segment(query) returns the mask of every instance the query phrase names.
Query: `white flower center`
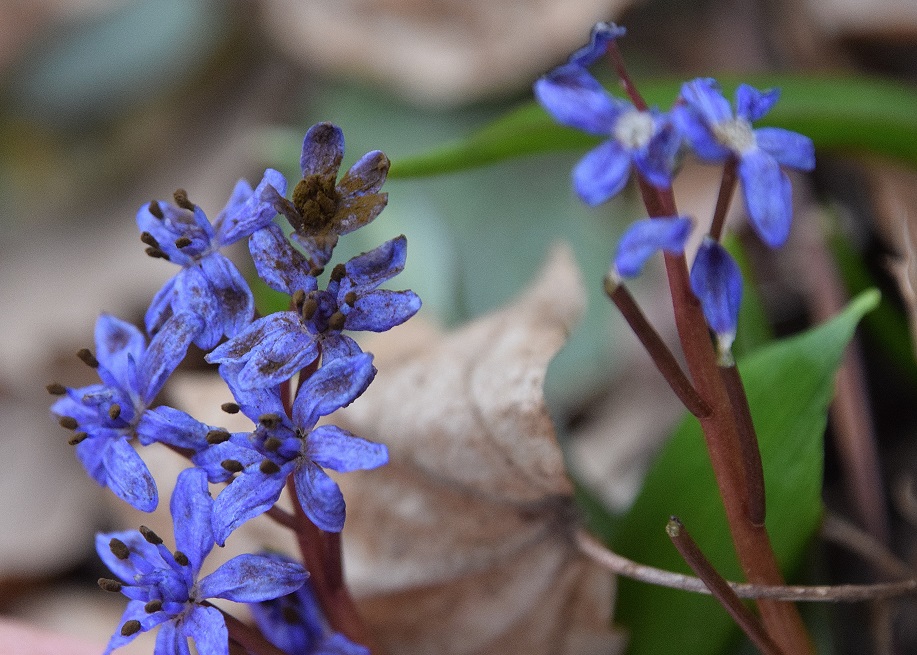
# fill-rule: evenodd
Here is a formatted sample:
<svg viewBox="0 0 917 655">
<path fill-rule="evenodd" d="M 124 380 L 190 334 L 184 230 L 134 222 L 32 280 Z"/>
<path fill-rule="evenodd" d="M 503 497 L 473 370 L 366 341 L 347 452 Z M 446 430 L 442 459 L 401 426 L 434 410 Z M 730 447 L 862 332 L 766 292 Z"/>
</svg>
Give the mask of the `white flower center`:
<svg viewBox="0 0 917 655">
<path fill-rule="evenodd" d="M 631 110 L 626 112 L 619 117 L 614 126 L 613 135 L 618 142 L 630 149 L 637 149 L 646 146 L 653 135 L 653 119 L 650 113 L 646 111 Z"/>
<path fill-rule="evenodd" d="M 756 138 L 749 121 L 741 118 L 734 118 L 716 125 L 713 129 L 713 134 L 719 143 L 739 154 L 744 153 L 756 147 Z"/>
</svg>

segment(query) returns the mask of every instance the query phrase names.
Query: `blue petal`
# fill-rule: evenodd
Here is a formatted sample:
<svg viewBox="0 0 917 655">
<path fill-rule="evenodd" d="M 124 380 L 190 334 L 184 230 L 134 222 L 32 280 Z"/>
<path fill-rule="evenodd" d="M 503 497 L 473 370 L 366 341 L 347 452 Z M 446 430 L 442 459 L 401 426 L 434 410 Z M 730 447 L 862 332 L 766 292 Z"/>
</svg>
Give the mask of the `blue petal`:
<svg viewBox="0 0 917 655">
<path fill-rule="evenodd" d="M 167 406 L 160 406 L 144 412 L 136 429 L 137 435 L 141 444 L 145 446 L 157 442 L 181 448 L 189 449 L 196 452 L 205 449 L 209 446 L 206 436 L 213 427 L 198 421 L 184 412 Z"/>
<path fill-rule="evenodd" d="M 300 564 L 263 555 L 245 554 L 233 558 L 222 565 L 214 572 L 200 581 L 199 590 L 204 598 L 221 598 L 237 602 L 251 603 L 274 599 L 291 593 L 300 588 L 308 577 L 308 573 Z"/>
<path fill-rule="evenodd" d="M 344 136 L 340 128 L 328 122 L 313 125 L 307 132 L 304 138 L 300 164 L 302 173 L 304 178 L 310 175 L 332 175 L 336 177 L 344 153 Z"/>
<path fill-rule="evenodd" d="M 221 482 L 228 482 L 233 479 L 233 474 L 221 466 L 222 462 L 226 460 L 234 460 L 240 462 L 245 467 L 258 463 L 264 459 L 263 455 L 255 449 L 249 440 L 249 433 L 235 433 L 230 436 L 230 440 L 212 446 L 196 454 L 192 458 L 193 463 L 207 474 L 209 481 L 214 483 Z"/>
<path fill-rule="evenodd" d="M 574 52 L 569 58 L 568 64 L 579 66 L 586 68 L 603 56 L 607 51 L 608 44 L 618 38 L 623 37 L 626 33 L 626 29 L 611 22 L 599 22 L 592 28 L 590 43 Z"/>
<path fill-rule="evenodd" d="M 363 330 L 377 332 L 382 332 L 403 323 L 417 313 L 421 306 L 421 300 L 413 291 L 376 290 L 366 295 L 358 297 L 354 305 L 346 315 L 345 324 L 345 329 L 357 331 Z"/>
<path fill-rule="evenodd" d="M 278 225 L 271 224 L 251 235 L 249 247 L 258 275 L 268 286 L 277 291 L 292 295 L 299 289 L 307 292 L 317 289 L 316 277 L 309 275 L 310 266 L 306 260 L 305 256 L 292 246 Z"/>
<path fill-rule="evenodd" d="M 144 610 L 145 603 L 141 601 L 129 601 L 105 650 L 103 655 L 108 655 L 113 651 L 131 642 L 140 634 L 156 626 L 154 625 L 149 625 L 149 614 Z M 137 620 L 144 626 L 141 630 L 128 636 L 121 635 L 121 628 L 128 620 Z"/>
<path fill-rule="evenodd" d="M 95 355 L 100 364 L 112 374 L 121 388 L 129 390 L 132 386 L 127 364 L 129 355 L 139 361 L 146 347 L 146 340 L 142 333 L 133 325 L 108 314 L 101 314 L 97 320 L 95 327 L 95 342 L 96 350 Z"/>
<path fill-rule="evenodd" d="M 766 127 L 754 130 L 758 147 L 772 156 L 780 165 L 799 170 L 806 171 L 812 170 L 815 165 L 815 152 L 812 140 L 803 135 L 780 128 Z"/>
<path fill-rule="evenodd" d="M 215 347 L 223 335 L 234 336 L 250 323 L 254 314 L 254 301 L 247 283 L 234 264 L 221 254 L 214 252 L 198 260 L 197 265 L 187 267 L 177 276 L 176 285 L 178 300 L 172 307 L 178 313 L 183 311 L 197 314 L 203 320 L 205 328 L 195 339 L 195 345 L 206 351 Z"/>
<path fill-rule="evenodd" d="M 169 261 L 180 266 L 188 265 L 192 260 L 191 256 L 175 246 L 175 241 L 189 233 L 189 226 L 193 226 L 194 220 L 191 212 L 160 201 L 158 204 L 163 214 L 163 220 L 154 216 L 149 211 L 150 203 L 145 204 L 137 211 L 136 222 L 140 231 L 149 233 L 158 242 L 160 250 L 169 256 Z"/>
<path fill-rule="evenodd" d="M 752 225 L 763 241 L 773 248 L 779 247 L 785 242 L 789 234 L 792 216 L 792 199 L 789 179 L 780 169 L 776 160 L 761 149 L 754 149 L 740 159 L 738 170 L 742 183 L 745 205 Z"/>
<path fill-rule="evenodd" d="M 230 483 L 217 497 L 214 502 L 212 524 L 216 543 L 221 546 L 225 544 L 225 540 L 237 527 L 250 519 L 262 514 L 276 503 L 283 489 L 287 476 L 294 466 L 290 464 L 280 468 L 280 472 L 268 475 L 262 473 L 255 467 L 247 469 Z"/>
<path fill-rule="evenodd" d="M 102 486 L 107 486 L 108 475 L 104 463 L 104 455 L 111 442 L 109 438 L 91 435 L 88 438 L 76 445 L 76 454 L 78 458 L 83 465 L 89 476 Z M 115 437 L 116 440 L 122 437 Z"/>
<path fill-rule="evenodd" d="M 144 404 L 149 404 L 162 388 L 168 378 L 185 357 L 189 345 L 201 329 L 201 323 L 198 317 L 188 314 L 176 314 L 168 320 L 150 342 L 139 367 L 140 387 L 139 391 Z"/>
<path fill-rule="evenodd" d="M 338 192 L 345 196 L 360 196 L 377 193 L 381 188 L 386 179 L 390 164 L 389 158 L 380 151 L 376 150 L 364 155 L 346 172 L 337 186 Z"/>
<path fill-rule="evenodd" d="M 315 266 L 325 266 L 331 258 L 338 239 L 338 234 L 328 234 L 322 237 L 298 234 L 294 232 L 291 236 L 292 240 L 296 241 L 303 249 L 306 255 Z M 352 222 L 357 219 L 356 208 L 350 206 L 351 202 L 345 199 L 339 203 L 337 216 L 341 216 L 340 212 L 344 211 L 348 212 L 347 220 Z M 374 209 L 363 224 L 367 223 L 377 216 L 385 206 L 384 202 Z M 377 194 L 385 197 L 387 202 L 387 194 Z"/>
<path fill-rule="evenodd" d="M 722 162 L 732 155 L 731 151 L 716 140 L 707 123 L 703 121 L 700 115 L 688 106 L 683 105 L 674 107 L 670 115 L 678 127 L 679 131 L 688 142 L 697 157 L 704 161 L 711 162 Z"/>
<path fill-rule="evenodd" d="M 702 244 L 695 258 L 690 274 L 690 279 L 692 290 L 699 300 L 704 314 L 711 329 L 723 340 L 730 344 L 735 336 L 742 293 L 742 285 L 741 274 L 738 266 L 726 250 L 718 243 L 707 237 Z"/>
<path fill-rule="evenodd" d="M 211 517 L 213 510 L 213 501 L 208 490 L 206 473 L 200 469 L 190 468 L 179 473 L 170 503 L 170 509 L 174 526 L 176 547 L 187 556 L 191 564 L 192 570 L 195 574 L 199 571 L 204 560 L 214 546 L 214 538 L 211 523 Z"/>
<path fill-rule="evenodd" d="M 277 194 L 284 194 L 286 190 L 286 180 L 282 174 L 272 169 L 266 169 L 264 176 L 257 188 L 253 190 L 245 180 L 240 180 L 228 204 L 214 222 L 217 226 L 218 242 L 222 245 L 227 245 L 235 242 L 270 224 L 277 212 L 273 205 L 274 195 L 265 192 L 269 185 Z"/>
<path fill-rule="evenodd" d="M 260 416 L 266 413 L 274 413 L 284 417 L 286 412 L 280 394 L 279 390 L 276 386 L 251 389 L 243 388 L 238 381 L 238 376 L 245 364 L 228 363 L 220 365 L 220 374 L 229 387 L 243 414 L 256 423 Z"/>
<path fill-rule="evenodd" d="M 627 103 L 614 99 L 590 74 L 580 67 L 567 65 L 556 69 L 546 76 L 539 79 L 534 86 L 534 92 L 537 99 L 546 110 L 561 124 L 593 134 L 610 136 L 618 115 L 627 107 Z"/>
<path fill-rule="evenodd" d="M 144 321 L 146 330 L 150 334 L 154 334 L 160 330 L 162 326 L 173 314 L 172 305 L 176 298 L 175 283 L 177 276 L 172 276 L 156 294 L 146 312 Z"/>
<path fill-rule="evenodd" d="M 169 622 L 162 625 L 157 636 L 154 651 L 154 655 L 191 655 L 186 636 L 180 631 L 174 622 Z"/>
<path fill-rule="evenodd" d="M 294 328 L 299 322 L 298 314 L 294 312 L 278 312 L 255 320 L 246 329 L 213 350 L 204 359 L 210 363 L 242 362 L 247 361 L 253 349 L 267 338 L 279 332 Z"/>
<path fill-rule="evenodd" d="M 250 389 L 276 386 L 289 379 L 300 370 L 315 360 L 318 355 L 318 347 L 314 336 L 306 331 L 299 321 L 297 316 L 295 325 L 284 331 L 277 330 L 271 334 L 269 338 L 254 348 L 244 366 L 238 373 L 237 382 L 241 389 Z"/>
<path fill-rule="evenodd" d="M 769 112 L 780 98 L 780 89 L 777 88 L 761 91 L 746 84 L 741 84 L 736 91 L 736 115 L 751 122 L 757 121 Z"/>
<path fill-rule="evenodd" d="M 343 496 L 337 484 L 320 468 L 310 462 L 304 462 L 302 466 L 295 471 L 294 476 L 297 497 L 304 512 L 311 521 L 319 528 L 327 532 L 340 532 L 343 528 L 345 520 L 345 505 Z"/>
<path fill-rule="evenodd" d="M 672 253 L 681 253 L 692 229 L 691 219 L 683 217 L 670 217 L 639 220 L 633 223 L 624 234 L 620 240 L 614 262 L 615 269 L 622 278 L 630 278 L 638 276 L 644 264 L 656 251 L 663 250 Z"/>
<path fill-rule="evenodd" d="M 197 605 L 186 615 L 181 624 L 183 633 L 193 639 L 195 646 L 195 652 L 199 655 L 229 655 L 229 634 L 222 614 L 218 608 Z"/>
<path fill-rule="evenodd" d="M 301 429 L 308 430 L 314 426 L 318 419 L 348 405 L 366 389 L 372 380 L 376 371 L 372 364 L 372 354 L 365 353 L 353 357 L 336 359 L 323 365 L 300 387 L 293 405 L 292 414 L 294 423 Z"/>
<path fill-rule="evenodd" d="M 401 235 L 368 252 L 355 256 L 345 264 L 346 273 L 352 283 L 353 288 L 361 290 L 370 290 L 395 276 L 403 270 L 406 259 L 406 237 Z M 342 287 L 342 294 L 349 290 Z"/>
<path fill-rule="evenodd" d="M 158 494 L 155 481 L 142 459 L 126 439 L 116 439 L 110 443 L 103 456 L 104 465 L 107 473 L 107 484 L 114 494 L 138 510 L 152 512 L 158 504 Z"/>
<path fill-rule="evenodd" d="M 310 459 L 323 468 L 328 468 L 342 473 L 358 470 L 368 470 L 385 465 L 388 461 L 388 451 L 385 445 L 369 441 L 356 436 L 334 425 L 323 425 L 311 431 L 307 438 L 307 454 Z"/>
<path fill-rule="evenodd" d="M 640 173 L 649 183 L 656 187 L 665 189 L 670 187 L 677 154 L 683 137 L 675 124 L 670 118 L 656 119 L 656 131 L 647 146 L 632 153 L 633 162 Z"/>
<path fill-rule="evenodd" d="M 575 166 L 572 173 L 575 190 L 584 202 L 591 206 L 596 206 L 608 200 L 622 189 L 628 180 L 631 161 L 629 152 L 613 138 L 601 144 L 586 154 Z"/>
<path fill-rule="evenodd" d="M 108 533 L 96 533 L 95 544 L 97 554 L 113 574 L 127 584 L 136 584 L 135 576 L 141 572 L 135 564 L 139 561 L 145 561 L 147 569 L 163 568 L 167 566 L 156 547 L 148 542 L 137 530 L 131 530 Z M 112 553 L 110 546 L 111 539 L 117 539 L 125 544 L 132 553 L 129 559 L 121 560 Z"/>
<path fill-rule="evenodd" d="M 362 350 L 356 342 L 348 336 L 341 333 L 328 333 L 321 341 L 322 362 L 325 365 L 338 358 L 349 357 L 362 354 Z"/>
<path fill-rule="evenodd" d="M 733 113 L 729 103 L 722 94 L 719 84 L 713 78 L 698 78 L 682 85 L 680 96 L 690 107 L 700 115 L 701 119 L 711 127 L 733 118 Z"/>
</svg>

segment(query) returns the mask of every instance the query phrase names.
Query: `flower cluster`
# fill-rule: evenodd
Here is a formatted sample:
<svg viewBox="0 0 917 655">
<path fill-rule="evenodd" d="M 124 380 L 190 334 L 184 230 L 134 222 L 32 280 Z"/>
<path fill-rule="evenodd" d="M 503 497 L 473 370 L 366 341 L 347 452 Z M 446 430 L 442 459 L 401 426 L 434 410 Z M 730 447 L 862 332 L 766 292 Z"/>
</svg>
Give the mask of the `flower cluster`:
<svg viewBox="0 0 917 655">
<path fill-rule="evenodd" d="M 634 169 L 643 184 L 669 191 L 680 151 L 687 147 L 702 161 L 725 164 L 736 169 L 750 225 L 767 245 L 776 249 L 788 239 L 792 215 L 791 186 L 784 168 L 808 172 L 815 166 L 813 141 L 802 135 L 776 127 L 753 128 L 752 123 L 764 117 L 779 99 L 779 90 L 760 91 L 744 83 L 737 88 L 734 111 L 715 80 L 704 77 L 685 83 L 674 106 L 667 112 L 619 99 L 608 93 L 586 69 L 606 53 L 616 54 L 615 42 L 626 30 L 611 23 L 599 23 L 593 30 L 590 43 L 575 52 L 565 63 L 538 80 L 533 88 L 538 101 L 560 123 L 606 139 L 575 165 L 572 176 L 575 190 L 588 205 L 599 205 L 622 190 Z M 691 286 L 700 301 L 710 328 L 717 334 L 720 350 L 728 350 L 735 336 L 741 293 L 741 279 L 737 265 L 713 235 L 705 237 L 691 269 Z M 637 222 L 624 234 L 609 275 L 614 282 L 638 274 L 644 261 L 656 250 L 681 253 L 690 230 L 686 218 L 669 216 Z"/>
<path fill-rule="evenodd" d="M 228 653 L 228 622 L 206 599 L 219 598 L 254 604 L 260 626 L 274 630 L 278 613 L 300 617 L 270 639 L 289 653 L 367 652 L 327 627 L 309 587 L 303 587 L 308 575 L 302 565 L 275 555 L 242 555 L 198 580 L 204 557 L 243 523 L 271 509 L 288 483 L 303 514 L 321 531 L 341 532 L 345 519 L 345 503 L 339 487 L 325 470 L 344 472 L 380 467 L 388 461 L 387 449 L 332 425 L 317 425 L 320 419 L 353 402 L 369 386 L 376 372 L 371 358 L 346 331 L 386 331 L 413 316 L 421 306 L 416 293 L 378 288 L 404 269 L 407 243 L 403 235 L 333 267 L 323 289 L 318 282 L 340 236 L 371 222 L 386 205 L 386 194 L 379 193 L 390 163 L 378 150 L 363 156 L 340 180 L 336 179 L 345 144 L 341 130 L 328 122 L 311 127 L 304 139 L 301 162 L 302 178 L 287 201 L 287 182 L 280 173 L 269 168 L 256 188 L 241 180 L 213 223 L 182 189 L 174 193 L 174 203 L 155 199 L 141 207 L 136 218 L 148 254 L 181 267 L 152 300 L 145 316 L 145 332 L 113 316 L 101 315 L 95 329 L 95 352 L 81 350 L 79 358 L 97 370 L 100 383 L 78 388 L 49 384 L 50 393 L 61 396 L 52 406 L 89 475 L 131 506 L 150 513 L 159 505 L 156 483 L 136 448 L 160 442 L 188 457 L 192 466 L 181 473 L 171 501 L 177 551 L 171 553 L 149 529 L 98 535 L 97 552 L 120 580 L 100 580 L 102 588 L 121 592 L 131 600 L 106 653 L 128 643 L 139 633 L 159 626 L 156 655 L 187 653 L 189 637 L 201 653 Z M 226 412 L 242 412 L 256 425 L 251 431 L 235 433 L 199 421 L 182 410 L 152 403 L 193 343 L 207 353 L 206 360 L 217 365 L 236 402 L 223 405 Z M 221 249 L 246 238 L 257 274 L 272 288 L 290 295 L 290 309 L 255 319 L 254 297 L 244 277 Z M 273 219 L 281 213 L 293 227 L 292 242 Z M 208 483 L 223 486 L 213 499 Z"/>
</svg>

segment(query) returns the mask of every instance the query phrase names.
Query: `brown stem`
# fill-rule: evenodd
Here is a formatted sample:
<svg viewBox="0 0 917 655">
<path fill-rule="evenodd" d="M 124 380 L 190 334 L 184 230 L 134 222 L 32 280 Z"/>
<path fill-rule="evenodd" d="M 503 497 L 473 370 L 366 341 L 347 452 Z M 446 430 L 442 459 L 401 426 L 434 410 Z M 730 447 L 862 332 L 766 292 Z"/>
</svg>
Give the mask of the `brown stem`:
<svg viewBox="0 0 917 655">
<path fill-rule="evenodd" d="M 737 160 L 735 156 L 731 156 L 724 166 L 722 178 L 709 235 L 716 241 L 720 241 L 732 196 L 737 182 Z"/>
<path fill-rule="evenodd" d="M 625 64 L 615 41 L 610 41 L 607 47 L 607 52 L 623 89 L 637 110 L 646 111 L 648 106 L 645 100 L 639 92 L 630 77 Z"/>
<path fill-rule="evenodd" d="M 675 517 L 671 517 L 666 527 L 666 532 L 685 561 L 755 645 L 766 655 L 783 655 L 783 651 L 778 647 L 767 633 L 758 619 L 743 603 L 726 581 L 716 570 L 704 555 L 679 519 Z"/>
<path fill-rule="evenodd" d="M 257 630 L 247 625 L 221 609 L 217 608 L 222 614 L 228 630 L 230 640 L 235 642 L 254 655 L 286 655 L 284 651 L 272 644 Z M 214 607 L 211 603 L 204 601 L 204 605 Z"/>
<path fill-rule="evenodd" d="M 604 288 L 606 293 L 615 304 L 675 394 L 692 414 L 699 417 L 709 415 L 711 410 L 707 404 L 699 395 L 670 350 L 653 326 L 649 322 L 625 286 L 606 277 Z"/>
<path fill-rule="evenodd" d="M 746 395 L 739 371 L 734 364 L 720 368 L 722 378 L 731 402 L 739 438 L 748 498 L 748 518 L 755 526 L 763 526 L 765 522 L 766 510 L 765 488 L 760 450 Z"/>
</svg>

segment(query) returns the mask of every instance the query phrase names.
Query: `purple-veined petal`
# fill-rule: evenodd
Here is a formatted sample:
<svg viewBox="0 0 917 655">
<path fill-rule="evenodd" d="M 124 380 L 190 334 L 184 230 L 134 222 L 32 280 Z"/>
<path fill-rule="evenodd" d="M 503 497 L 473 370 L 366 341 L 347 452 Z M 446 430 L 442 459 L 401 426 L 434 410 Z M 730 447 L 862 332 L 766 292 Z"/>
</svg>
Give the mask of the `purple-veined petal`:
<svg viewBox="0 0 917 655">
<path fill-rule="evenodd" d="M 191 257 L 176 246 L 174 242 L 181 237 L 192 231 L 202 236 L 199 231 L 195 229 L 193 214 L 187 210 L 176 207 L 167 202 L 156 201 L 164 218 L 155 217 L 150 211 L 151 202 L 145 204 L 137 211 L 136 222 L 139 230 L 150 234 L 159 245 L 159 249 L 169 257 L 169 261 L 181 267 L 191 262 Z"/>
<path fill-rule="evenodd" d="M 300 164 L 302 173 L 304 178 L 310 175 L 332 175 L 336 177 L 344 153 L 344 136 L 340 128 L 328 122 L 324 122 L 312 126 L 307 132 L 304 138 Z"/>
<path fill-rule="evenodd" d="M 228 204 L 214 222 L 217 232 L 217 239 L 220 245 L 227 245 L 235 242 L 270 224 L 277 212 L 274 206 L 274 194 L 265 192 L 269 186 L 276 194 L 284 194 L 286 190 L 286 180 L 282 174 L 273 169 L 266 169 L 263 178 L 254 191 L 245 180 L 240 180 Z"/>
<path fill-rule="evenodd" d="M 589 73 L 579 66 L 566 65 L 558 68 L 535 82 L 534 91 L 537 100 L 555 120 L 563 125 L 597 135 L 610 135 L 618 115 L 628 107 L 627 103 L 614 99 Z"/>
<path fill-rule="evenodd" d="M 178 627 L 175 622 L 164 622 L 160 627 L 156 640 L 154 655 L 191 655 L 186 636 Z M 226 650 L 228 654 L 228 643 Z"/>
<path fill-rule="evenodd" d="M 174 526 L 176 547 L 188 557 L 194 575 L 199 571 L 204 560 L 213 547 L 214 541 L 211 520 L 213 501 L 208 491 L 207 477 L 204 471 L 190 467 L 179 474 L 170 502 L 170 509 Z"/>
<path fill-rule="evenodd" d="M 799 170 L 806 171 L 812 170 L 815 165 L 815 156 L 814 145 L 811 139 L 798 133 L 775 127 L 763 127 L 754 131 L 758 147 L 773 157 L 780 165 Z"/>
<path fill-rule="evenodd" d="M 364 155 L 345 173 L 337 186 L 338 191 L 344 196 L 355 196 L 378 193 L 386 179 L 390 165 L 389 158 L 377 149 Z"/>
<path fill-rule="evenodd" d="M 698 78 L 682 85 L 680 96 L 690 107 L 700 115 L 701 119 L 711 127 L 733 118 L 733 113 L 728 101 L 722 94 L 719 84 L 713 78 Z"/>
<path fill-rule="evenodd" d="M 91 435 L 87 438 L 75 446 L 76 454 L 89 476 L 102 486 L 107 486 L 107 481 L 108 475 L 104 463 L 104 455 L 111 442 L 108 438 L 100 436 Z M 121 437 L 114 437 L 118 439 Z"/>
<path fill-rule="evenodd" d="M 317 289 L 316 278 L 308 274 L 310 267 L 304 255 L 292 246 L 279 226 L 271 224 L 257 231 L 251 236 L 249 247 L 258 275 L 268 286 L 277 291 L 292 295 L 299 289 L 308 292 Z"/>
<path fill-rule="evenodd" d="M 238 373 L 237 383 L 240 389 L 252 389 L 277 386 L 290 378 L 296 373 L 316 359 L 319 353 L 315 336 L 307 332 L 300 323 L 294 329 L 273 333 L 270 339 L 263 342 L 253 349 L 248 359 Z"/>
<path fill-rule="evenodd" d="M 299 234 L 295 232 L 291 234 L 291 239 L 300 245 L 311 262 L 316 266 L 325 266 L 330 260 L 332 256 L 334 248 L 338 241 L 338 235 L 332 233 L 322 236 L 308 236 Z M 377 215 L 384 207 L 384 203 L 376 213 Z"/>
<path fill-rule="evenodd" d="M 183 411 L 166 406 L 160 406 L 144 412 L 137 426 L 136 431 L 140 443 L 145 446 L 157 442 L 198 452 L 209 447 L 205 436 L 214 428 L 195 419 Z"/>
<path fill-rule="evenodd" d="M 260 416 L 266 413 L 274 413 L 285 417 L 285 411 L 278 387 L 263 387 L 251 389 L 242 388 L 238 381 L 238 376 L 245 364 L 233 363 L 220 364 L 220 374 L 229 387 L 236 402 L 240 407 L 242 413 L 254 422 L 257 422 Z"/>
<path fill-rule="evenodd" d="M 212 349 L 224 334 L 231 337 L 247 327 L 254 315 L 254 301 L 245 279 L 228 259 L 220 253 L 214 252 L 200 259 L 197 263 L 182 270 L 176 278 L 177 301 L 173 305 L 176 313 L 187 312 L 198 315 L 204 323 L 204 328 L 195 339 L 195 345 L 206 351 Z"/>
<path fill-rule="evenodd" d="M 293 421 L 299 429 L 308 430 L 316 423 L 319 417 L 327 415 L 349 404 L 366 390 L 377 370 L 372 366 L 372 354 L 364 353 L 350 358 L 341 358 L 325 363 L 304 383 L 297 393 L 292 410 Z"/>
<path fill-rule="evenodd" d="M 127 368 L 128 355 L 133 356 L 137 361 L 141 358 L 146 346 L 146 340 L 142 333 L 135 326 L 109 314 L 103 314 L 98 317 L 95 327 L 95 342 L 96 350 L 95 355 L 100 364 L 111 373 L 118 382 L 121 388 L 131 388 L 130 379 Z"/>
<path fill-rule="evenodd" d="M 96 552 L 111 572 L 124 582 L 130 584 L 135 584 L 135 577 L 140 571 L 135 564 L 139 561 L 145 561 L 148 570 L 167 566 L 156 547 L 145 540 L 137 530 L 131 530 L 108 533 L 97 533 L 95 539 Z M 121 560 L 111 552 L 110 544 L 113 539 L 117 539 L 125 544 L 133 554 L 127 559 Z"/>
<path fill-rule="evenodd" d="M 603 56 L 607 52 L 608 44 L 618 38 L 623 37 L 626 33 L 626 28 L 619 26 L 612 22 L 598 22 L 592 29 L 590 37 L 590 43 L 577 50 L 569 57 L 568 64 L 586 68 Z"/>
<path fill-rule="evenodd" d="M 222 565 L 214 572 L 200 581 L 199 590 L 204 598 L 221 598 L 237 602 L 253 603 L 278 598 L 293 592 L 300 588 L 308 577 L 306 570 L 298 563 L 276 559 L 265 555 L 245 554 L 233 558 Z"/>
<path fill-rule="evenodd" d="M 155 481 L 141 457 L 125 439 L 117 439 L 112 441 L 104 453 L 103 460 L 107 475 L 107 484 L 114 494 L 138 510 L 152 512 L 158 504 L 158 494 Z"/>
<path fill-rule="evenodd" d="M 701 160 L 709 162 L 722 162 L 732 155 L 731 151 L 716 140 L 708 125 L 697 112 L 687 105 L 680 105 L 673 108 L 670 115 L 684 138 L 690 145 L 692 150 Z"/>
<path fill-rule="evenodd" d="M 155 295 L 150 305 L 145 314 L 144 322 L 146 330 L 150 334 L 154 334 L 160 330 L 162 326 L 173 314 L 172 305 L 176 295 L 175 288 L 175 281 L 177 276 L 172 276 Z"/>
<path fill-rule="evenodd" d="M 331 425 L 323 425 L 312 430 L 307 437 L 307 454 L 310 459 L 323 468 L 328 468 L 342 473 L 358 470 L 367 470 L 385 465 L 388 461 L 388 451 L 385 445 L 360 438 L 341 428 Z"/>
<path fill-rule="evenodd" d="M 306 460 L 294 473 L 295 486 L 297 497 L 306 515 L 319 528 L 327 532 L 340 532 L 343 528 L 345 520 L 345 505 L 343 496 L 337 484 L 319 467 Z"/>
<path fill-rule="evenodd" d="M 780 98 L 780 88 L 775 88 L 761 91 L 747 84 L 740 84 L 736 91 L 736 115 L 752 122 L 757 121 L 769 112 Z"/>
<path fill-rule="evenodd" d="M 785 242 L 789 234 L 792 216 L 792 202 L 790 182 L 786 174 L 781 171 L 776 160 L 761 149 L 755 149 L 740 159 L 738 170 L 743 189 L 743 195 L 750 222 L 763 241 L 773 248 L 779 247 Z"/>
<path fill-rule="evenodd" d="M 217 608 L 204 606 L 196 605 L 185 616 L 181 624 L 182 633 L 192 639 L 195 645 L 195 652 L 199 655 L 229 655 L 229 639 L 228 632 L 223 615 Z"/>
<path fill-rule="evenodd" d="M 618 193 L 625 185 L 628 179 L 631 165 L 630 153 L 615 140 L 611 139 L 601 144 L 586 154 L 575 166 L 572 173 L 574 188 L 582 200 L 591 206 L 599 205 Z"/>
<path fill-rule="evenodd" d="M 249 440 L 250 433 L 233 433 L 228 441 L 212 445 L 208 448 L 192 456 L 192 462 L 207 474 L 209 481 L 213 483 L 222 482 L 228 482 L 233 479 L 233 474 L 221 466 L 223 461 L 230 460 L 238 461 L 244 467 L 259 463 L 263 460 L 263 455 L 254 448 Z"/>
<path fill-rule="evenodd" d="M 707 237 L 699 248 L 691 269 L 690 278 L 692 290 L 699 300 L 704 314 L 710 327 L 727 347 L 731 344 L 736 332 L 742 293 L 742 285 L 741 274 L 738 266 L 726 250 L 718 243 Z"/>
<path fill-rule="evenodd" d="M 390 279 L 402 271 L 406 260 L 406 237 L 402 235 L 384 243 L 377 248 L 354 257 L 345 264 L 345 270 L 352 283 L 353 287 L 363 290 L 369 290 Z"/>
<path fill-rule="evenodd" d="M 233 480 L 215 499 L 213 508 L 212 525 L 216 544 L 223 546 L 227 538 L 237 527 L 250 519 L 262 514 L 275 504 L 279 498 L 288 475 L 293 468 L 292 463 L 281 467 L 280 472 L 268 475 L 264 474 L 255 466 L 247 469 Z"/>
<path fill-rule="evenodd" d="M 295 330 L 300 323 L 299 315 L 295 312 L 278 312 L 255 320 L 246 329 L 213 350 L 204 358 L 210 363 L 244 362 L 248 359 L 252 350 L 265 340 L 283 332 Z"/>
<path fill-rule="evenodd" d="M 167 379 L 184 358 L 190 344 L 201 329 L 201 323 L 199 317 L 189 314 L 176 314 L 169 319 L 151 341 L 139 366 L 140 387 L 139 392 L 142 399 L 146 405 L 158 394 Z"/>
<path fill-rule="evenodd" d="M 358 331 L 363 330 L 377 332 L 382 332 L 401 324 L 413 316 L 421 308 L 421 300 L 413 291 L 394 291 L 378 289 L 358 298 L 354 305 L 346 315 L 345 324 L 345 329 Z"/>
<path fill-rule="evenodd" d="M 353 339 L 346 335 L 341 333 L 329 333 L 321 340 L 322 356 L 322 363 L 326 364 L 336 359 L 358 355 L 363 352 L 357 343 Z"/>
<path fill-rule="evenodd" d="M 684 217 L 643 219 L 633 223 L 624 234 L 619 242 L 617 252 L 614 259 L 614 266 L 621 278 L 630 278 L 638 276 L 645 262 L 658 250 L 664 250 L 671 253 L 681 253 L 692 229 L 691 219 Z"/>
</svg>

